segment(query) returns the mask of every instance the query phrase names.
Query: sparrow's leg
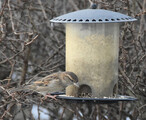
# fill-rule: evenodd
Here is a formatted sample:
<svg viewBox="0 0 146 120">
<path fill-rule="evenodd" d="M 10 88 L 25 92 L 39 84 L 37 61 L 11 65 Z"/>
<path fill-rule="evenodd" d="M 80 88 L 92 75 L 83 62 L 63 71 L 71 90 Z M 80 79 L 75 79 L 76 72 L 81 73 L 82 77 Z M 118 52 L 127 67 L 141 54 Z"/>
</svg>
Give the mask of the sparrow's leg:
<svg viewBox="0 0 146 120">
<path fill-rule="evenodd" d="M 47 100 L 48 97 L 53 99 L 56 100 L 57 100 L 56 97 L 58 95 L 54 95 L 49 94 L 45 95 L 45 96 Z"/>
<path fill-rule="evenodd" d="M 48 99 L 46 98 L 51 98 L 55 100 L 57 100 L 56 97 L 58 95 L 54 95 L 48 94 L 44 96 L 41 101 Z"/>
</svg>

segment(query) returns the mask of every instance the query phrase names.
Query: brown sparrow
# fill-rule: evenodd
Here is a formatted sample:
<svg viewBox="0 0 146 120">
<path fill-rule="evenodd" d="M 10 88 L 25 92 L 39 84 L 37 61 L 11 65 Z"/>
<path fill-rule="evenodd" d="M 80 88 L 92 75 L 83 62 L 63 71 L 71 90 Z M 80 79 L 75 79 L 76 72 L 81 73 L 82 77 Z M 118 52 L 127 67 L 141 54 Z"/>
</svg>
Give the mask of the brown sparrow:
<svg viewBox="0 0 146 120">
<path fill-rule="evenodd" d="M 45 96 L 46 95 L 50 93 L 59 92 L 63 92 L 67 86 L 74 84 L 74 85 L 78 86 L 77 81 L 78 83 L 78 77 L 72 72 L 67 71 L 65 72 L 60 72 L 54 73 L 38 80 L 34 82 L 29 85 L 25 86 L 21 88 L 16 89 L 13 91 L 28 90 L 32 90 L 37 92 Z"/>
<path fill-rule="evenodd" d="M 87 84 L 83 84 L 79 86 L 78 92 L 78 96 L 81 97 L 92 97 L 92 91 L 90 87 L 91 86 L 85 85 Z"/>
</svg>

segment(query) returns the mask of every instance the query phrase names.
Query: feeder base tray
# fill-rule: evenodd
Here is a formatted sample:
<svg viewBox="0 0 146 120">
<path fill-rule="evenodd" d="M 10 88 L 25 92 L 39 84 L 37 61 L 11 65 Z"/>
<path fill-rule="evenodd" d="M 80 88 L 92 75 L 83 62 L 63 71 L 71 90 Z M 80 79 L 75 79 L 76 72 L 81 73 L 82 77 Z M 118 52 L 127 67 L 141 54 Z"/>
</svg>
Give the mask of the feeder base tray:
<svg viewBox="0 0 146 120">
<path fill-rule="evenodd" d="M 90 102 L 90 103 L 105 104 L 116 103 L 120 101 L 134 101 L 138 99 L 131 96 L 127 96 L 119 95 L 117 97 L 113 97 L 112 99 L 112 97 L 98 98 L 85 98 L 75 97 L 63 95 L 58 95 L 57 98 L 60 99 L 64 100 L 68 102 L 75 102 L 86 103 Z"/>
</svg>

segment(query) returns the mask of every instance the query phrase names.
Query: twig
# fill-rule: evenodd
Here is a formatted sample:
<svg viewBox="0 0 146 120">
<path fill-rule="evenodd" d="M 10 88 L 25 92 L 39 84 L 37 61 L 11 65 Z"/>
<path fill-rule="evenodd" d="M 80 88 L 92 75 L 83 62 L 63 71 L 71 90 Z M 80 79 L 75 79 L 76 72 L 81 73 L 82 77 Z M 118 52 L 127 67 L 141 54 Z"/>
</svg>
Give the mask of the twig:
<svg viewBox="0 0 146 120">
<path fill-rule="evenodd" d="M 11 118 L 12 116 L 9 111 L 11 110 L 11 108 L 16 104 L 11 102 L 8 107 L 7 110 L 6 109 L 1 117 L 2 120 L 6 115 L 6 114 L 10 116 Z"/>
<path fill-rule="evenodd" d="M 124 105 L 123 102 L 120 102 L 119 105 L 120 106 L 119 109 L 119 120 L 122 120 L 122 113 Z"/>
<path fill-rule="evenodd" d="M 63 111 L 60 117 L 60 120 L 64 119 L 63 118 L 63 115 L 65 111 L 65 108 L 63 108 Z"/>
<path fill-rule="evenodd" d="M 11 10 L 12 12 L 12 10 L 10 6 L 10 0 L 8 0 L 8 5 L 10 17 L 11 22 L 12 26 L 12 31 L 13 29 L 14 34 L 18 34 L 15 30 L 13 19 L 12 14 Z"/>
<path fill-rule="evenodd" d="M 11 81 L 14 70 L 15 60 L 14 63 L 11 63 L 11 71 L 9 75 L 9 79 L 7 84 L 7 88 L 10 84 L 10 80 Z"/>
<path fill-rule="evenodd" d="M 5 1 L 0 12 L 0 16 L 2 16 L 4 9 L 8 1 L 9 0 L 5 0 Z M 2 1 L 1 0 L 1 2 L 2 2 Z"/>
<path fill-rule="evenodd" d="M 73 0 L 69 0 L 70 4 L 72 4 L 72 5 L 74 9 L 75 10 L 79 10 L 79 9 L 76 4 L 75 4 Z"/>
<path fill-rule="evenodd" d="M 146 104 L 143 105 L 137 109 L 140 111 L 142 108 L 146 107 Z"/>
<path fill-rule="evenodd" d="M 49 44 L 47 44 L 47 45 L 52 48 L 55 52 L 57 52 L 64 58 L 65 57 L 63 53 L 59 51 L 62 50 L 60 48 L 60 47 L 57 49 L 53 46 Z M 45 42 L 46 40 L 46 43 L 49 43 L 47 41 L 41 33 L 40 36 Z M 43 64 L 42 62 L 41 66 Z M 59 49 L 60 49 L 61 50 L 59 50 Z"/>
<path fill-rule="evenodd" d="M 132 88 L 134 87 L 133 83 L 132 83 L 125 73 L 119 65 L 120 74 L 121 73 L 124 78 L 125 78 Z"/>
<path fill-rule="evenodd" d="M 23 52 L 25 47 L 24 48 L 24 44 L 20 44 L 23 45 L 21 50 L 17 53 L 11 57 L 0 62 L 0 64 L 2 64 L 8 61 L 13 59 L 21 53 Z"/>
<path fill-rule="evenodd" d="M 38 1 L 40 5 L 45 19 L 47 19 L 47 16 L 43 6 L 41 0 L 38 0 Z"/>
<path fill-rule="evenodd" d="M 97 109 L 97 111 L 98 119 L 101 120 L 101 109 L 100 105 L 96 105 Z"/>
<path fill-rule="evenodd" d="M 31 41 L 30 39 L 30 41 L 25 43 L 25 46 L 30 45 L 38 36 L 37 34 L 34 38 L 33 37 Z"/>
<path fill-rule="evenodd" d="M 55 53 L 50 56 L 45 62 L 45 66 L 49 60 L 53 58 L 56 54 L 58 54 L 61 49 L 64 49 L 62 48 L 66 45 L 64 44 L 60 46 L 56 52 L 55 50 Z"/>
<path fill-rule="evenodd" d="M 39 103 L 37 111 L 38 111 L 37 115 L 38 113 L 38 120 L 40 120 L 40 105 Z"/>
<path fill-rule="evenodd" d="M 2 86 L 0 86 L 0 88 L 4 91 L 10 96 L 13 98 L 19 103 L 19 100 L 17 98 L 13 97 L 11 93 Z"/>
<path fill-rule="evenodd" d="M 25 80 L 28 67 L 28 61 L 30 53 L 31 48 L 31 44 L 30 43 L 32 43 L 31 39 L 32 37 L 31 33 L 29 36 L 29 41 L 31 42 L 29 42 L 28 41 L 29 45 L 27 45 L 26 50 L 24 53 L 23 67 L 22 69 L 21 80 L 19 84 L 21 85 L 25 83 Z"/>
</svg>

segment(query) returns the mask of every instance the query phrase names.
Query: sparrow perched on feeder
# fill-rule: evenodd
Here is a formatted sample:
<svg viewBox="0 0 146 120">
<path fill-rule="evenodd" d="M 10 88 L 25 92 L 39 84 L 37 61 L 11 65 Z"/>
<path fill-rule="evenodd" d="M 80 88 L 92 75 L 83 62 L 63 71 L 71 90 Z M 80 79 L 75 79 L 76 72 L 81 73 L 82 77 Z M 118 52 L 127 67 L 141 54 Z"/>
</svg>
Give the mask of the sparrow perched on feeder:
<svg viewBox="0 0 146 120">
<path fill-rule="evenodd" d="M 74 84 L 74 85 L 78 86 L 77 81 L 78 83 L 78 77 L 72 72 L 66 71 L 68 72 L 59 72 L 49 75 L 34 82 L 29 85 L 25 86 L 21 88 L 17 88 L 14 90 L 11 91 L 13 92 L 23 90 L 30 90 L 35 91 L 45 96 L 48 95 L 46 96 L 51 97 L 54 98 L 50 95 L 49 95 L 50 93 L 59 92 L 63 92 L 67 86 Z"/>
<path fill-rule="evenodd" d="M 83 84 L 79 86 L 78 92 L 78 96 L 81 97 L 91 97 L 92 95 L 92 91 L 90 87 L 91 86 L 85 85 L 87 84 Z"/>
</svg>

